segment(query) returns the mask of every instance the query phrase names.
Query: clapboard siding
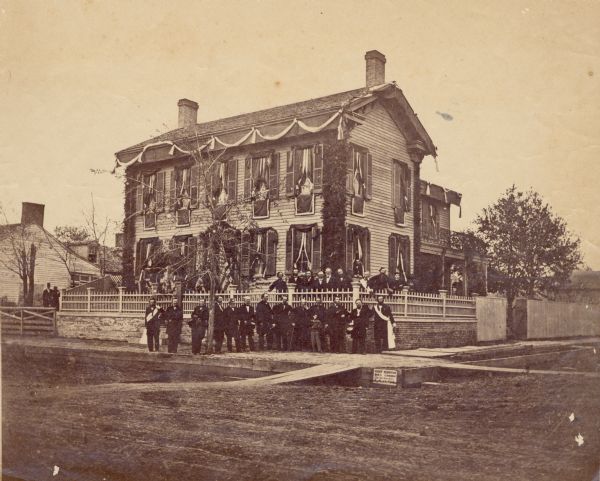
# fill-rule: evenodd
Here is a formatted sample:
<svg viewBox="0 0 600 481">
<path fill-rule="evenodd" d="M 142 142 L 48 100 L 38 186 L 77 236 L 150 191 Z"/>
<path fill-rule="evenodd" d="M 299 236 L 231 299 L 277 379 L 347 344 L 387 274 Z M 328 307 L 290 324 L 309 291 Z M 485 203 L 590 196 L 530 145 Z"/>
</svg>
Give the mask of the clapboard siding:
<svg viewBox="0 0 600 481">
<path fill-rule="evenodd" d="M 350 133 L 350 142 L 368 149 L 372 156 L 373 168 L 373 186 L 372 199 L 365 203 L 365 216 L 352 215 L 348 201 L 347 223 L 368 227 L 371 235 L 371 270 L 375 270 L 382 266 L 388 267 L 388 239 L 392 232 L 410 237 L 410 271 L 414 273 L 414 206 L 411 199 L 411 210 L 405 214 L 405 222 L 403 226 L 396 226 L 392 205 L 392 164 L 394 159 L 407 164 L 414 179 L 414 166 L 408 153 L 406 139 L 383 106 L 374 101 L 363 113 L 365 117 L 364 123 L 353 128 Z M 277 271 L 285 271 L 285 242 L 287 231 L 291 225 L 317 223 L 322 227 L 322 195 L 316 194 L 314 215 L 295 215 L 294 200 L 285 196 L 285 178 L 287 155 L 293 145 L 310 145 L 324 140 L 326 134 L 307 134 L 266 145 L 251 146 L 237 151 L 234 155 L 238 162 L 237 177 L 237 189 L 239 197 L 243 195 L 244 160 L 251 151 L 263 151 L 267 148 L 272 148 L 279 153 L 279 199 L 271 207 L 270 218 L 255 221 L 259 227 L 271 227 L 278 232 Z M 201 207 L 192 211 L 191 225 L 186 227 L 177 227 L 172 213 L 167 211 L 157 215 L 157 229 L 144 230 L 142 216 L 137 216 L 135 225 L 136 231 L 136 239 L 154 237 L 169 239 L 176 235 L 197 234 L 206 230 L 210 223 L 206 210 Z M 166 184 L 168 190 L 173 169 L 172 163 L 167 167 Z M 439 214 L 444 217 L 443 208 Z M 324 178 L 324 188 L 328 184 Z"/>
<path fill-rule="evenodd" d="M 39 226 L 33 224 L 27 227 L 27 234 L 23 237 L 28 240 L 27 244 L 35 243 L 37 249 L 34 278 L 35 282 L 34 295 L 35 301 L 41 302 L 41 293 L 45 286 L 49 282 L 60 289 L 68 288 L 71 284 L 71 279 L 69 271 L 100 276 L 100 271 L 98 267 L 72 254 L 67 255 L 64 247 L 50 235 L 45 233 Z M 0 264 L 0 298 L 5 297 L 12 302 L 18 302 L 22 294 L 22 281 L 18 275 Z M 6 239 L 0 247 L 0 255 L 10 256 L 10 240 Z M 69 264 L 68 268 L 65 261 Z"/>
<path fill-rule="evenodd" d="M 392 163 L 394 159 L 406 163 L 414 177 L 414 167 L 407 150 L 407 143 L 405 138 L 383 106 L 376 102 L 367 107 L 368 111 L 364 114 L 366 118 L 365 122 L 352 130 L 350 136 L 351 142 L 368 149 L 372 156 L 373 168 L 373 198 L 365 203 L 365 216 L 352 215 L 349 208 L 347 215 L 347 221 L 353 224 L 368 227 L 371 234 L 371 269 L 375 270 L 382 266 L 388 268 L 388 239 L 391 233 L 396 233 L 410 236 L 411 251 L 410 258 L 411 272 L 414 272 L 414 230 L 413 219 L 414 205 L 411 205 L 411 211 L 405 214 L 405 226 L 396 226 L 392 205 Z"/>
</svg>

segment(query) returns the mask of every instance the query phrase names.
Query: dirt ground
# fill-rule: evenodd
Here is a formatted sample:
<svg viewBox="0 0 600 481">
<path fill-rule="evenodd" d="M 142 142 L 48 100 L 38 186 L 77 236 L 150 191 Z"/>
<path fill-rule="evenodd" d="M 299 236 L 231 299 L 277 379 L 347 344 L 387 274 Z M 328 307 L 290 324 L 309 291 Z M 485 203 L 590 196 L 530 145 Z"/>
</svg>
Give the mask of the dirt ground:
<svg viewBox="0 0 600 481">
<path fill-rule="evenodd" d="M 3 357 L 3 479 L 60 480 L 404 480 L 512 480 L 591 481 L 598 470 L 600 459 L 600 383 L 593 379 L 571 376 L 532 376 L 480 377 L 409 389 L 314 386 L 278 386 L 251 388 L 205 385 L 181 389 L 156 391 L 156 383 L 138 383 L 134 391 L 116 383 L 113 389 L 98 389 L 94 382 L 106 382 L 106 373 L 95 377 L 77 378 L 77 373 L 51 363 L 15 362 Z M 581 432 L 585 443 L 579 447 L 574 438 Z M 55 465 L 59 468 L 58 476 L 51 475 Z M 573 412 L 576 418 L 572 423 L 567 417 Z"/>
</svg>

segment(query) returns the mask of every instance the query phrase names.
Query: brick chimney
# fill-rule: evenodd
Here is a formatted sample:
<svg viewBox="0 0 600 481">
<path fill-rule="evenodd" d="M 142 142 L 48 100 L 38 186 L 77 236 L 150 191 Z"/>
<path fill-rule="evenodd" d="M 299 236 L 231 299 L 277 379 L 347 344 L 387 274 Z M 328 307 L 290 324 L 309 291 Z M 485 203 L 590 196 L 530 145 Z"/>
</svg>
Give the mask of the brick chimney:
<svg viewBox="0 0 600 481">
<path fill-rule="evenodd" d="M 25 225 L 32 224 L 36 224 L 43 228 L 44 218 L 44 211 L 45 207 L 43 204 L 39 204 L 26 202 L 22 202 L 22 209 L 21 224 Z"/>
<path fill-rule="evenodd" d="M 383 84 L 385 83 L 385 68 L 386 58 L 382 53 L 376 50 L 372 50 L 365 53 L 366 66 L 366 87 L 368 88 Z"/>
<path fill-rule="evenodd" d="M 189 128 L 195 126 L 197 123 L 197 112 L 199 107 L 197 103 L 191 100 L 187 99 L 180 99 L 178 102 L 178 128 Z"/>
</svg>

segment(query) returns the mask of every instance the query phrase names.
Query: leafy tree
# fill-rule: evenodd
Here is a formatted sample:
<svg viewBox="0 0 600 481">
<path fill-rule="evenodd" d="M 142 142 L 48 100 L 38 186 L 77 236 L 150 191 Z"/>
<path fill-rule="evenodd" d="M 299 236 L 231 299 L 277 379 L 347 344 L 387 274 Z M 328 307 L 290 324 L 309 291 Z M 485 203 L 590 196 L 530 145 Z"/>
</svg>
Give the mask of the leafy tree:
<svg viewBox="0 0 600 481">
<path fill-rule="evenodd" d="M 508 325 L 512 327 L 512 316 L 515 297 L 522 296 L 532 298 L 552 290 L 567 280 L 573 271 L 581 264 L 580 241 L 568 231 L 565 221 L 553 213 L 551 208 L 536 191 L 521 192 L 513 185 L 492 205 L 486 208 L 476 219 L 477 235 L 487 245 L 490 267 L 494 273 L 494 282 L 501 292 L 505 293 L 507 298 L 507 315 Z"/>
<path fill-rule="evenodd" d="M 64 225 L 66 226 L 57 226 L 54 231 L 55 237 L 62 242 L 67 243 L 83 242 L 89 239 L 90 235 L 86 227 L 74 226 Z"/>
</svg>

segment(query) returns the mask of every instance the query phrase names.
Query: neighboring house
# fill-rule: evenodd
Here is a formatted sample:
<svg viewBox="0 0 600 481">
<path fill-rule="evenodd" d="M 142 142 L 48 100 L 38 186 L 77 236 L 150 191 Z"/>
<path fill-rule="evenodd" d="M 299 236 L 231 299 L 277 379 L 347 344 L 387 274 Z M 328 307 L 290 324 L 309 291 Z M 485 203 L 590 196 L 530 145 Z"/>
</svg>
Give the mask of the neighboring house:
<svg viewBox="0 0 600 481">
<path fill-rule="evenodd" d="M 438 274 L 439 288 L 449 288 L 450 261 L 464 262 L 465 255 L 451 248 L 447 242 L 450 229 L 449 206 L 460 204 L 460 194 L 435 186 L 427 187 L 420 178 L 420 167 L 424 157 L 437 155 L 434 144 L 402 92 L 395 83 L 385 81 L 385 56 L 377 51 L 366 52 L 366 86 L 354 90 L 205 123 L 197 123 L 198 103 L 185 99 L 179 100 L 179 128 L 160 136 L 117 152 L 117 163 L 126 168 L 127 176 L 140 182 L 134 197 L 126 201 L 133 224 L 129 239 L 133 252 L 124 252 L 124 258 L 134 255 L 135 276 L 152 263 L 153 254 L 163 245 L 180 246 L 182 256 L 195 248 L 198 235 L 208 229 L 208 216 L 199 197 L 198 168 L 185 151 L 204 145 L 206 149 L 219 152 L 227 149 L 214 173 L 211 194 L 217 200 L 254 198 L 248 210 L 258 227 L 248 240 L 243 239 L 235 262 L 240 281 L 274 276 L 278 271 L 290 272 L 294 268 L 316 271 L 322 268 L 323 193 L 331 179 L 323 178 L 324 144 L 345 138 L 352 148 L 346 171 L 346 242 L 338 247 L 345 252 L 345 269 L 350 273 L 357 258 L 367 271 L 375 272 L 384 265 L 392 274 L 397 271 L 405 278 L 419 280 L 421 254 L 432 257 L 443 266 Z"/>
<path fill-rule="evenodd" d="M 120 247 L 111 247 L 99 244 L 96 240 L 88 240 L 79 242 L 70 242 L 67 244 L 69 248 L 81 257 L 96 265 L 100 270 L 103 275 L 109 275 L 120 276 L 122 273 L 122 260 L 121 256 L 122 250 Z M 88 282 L 92 279 L 79 279 L 76 284 Z"/>
<path fill-rule="evenodd" d="M 13 303 L 20 303 L 22 299 L 22 282 L 18 274 L 9 268 L 14 258 L 14 243 L 23 241 L 27 246 L 34 244 L 37 251 L 35 258 L 34 283 L 34 305 L 41 305 L 41 295 L 47 283 L 62 289 L 71 287 L 79 279 L 84 278 L 92 280 L 98 278 L 100 274 L 99 268 L 71 250 L 43 228 L 44 214 L 44 205 L 23 202 L 22 207 L 22 214 L 21 223 L 0 226 L 0 299 Z"/>
<path fill-rule="evenodd" d="M 566 285 L 559 288 L 556 294 L 555 300 L 562 301 L 586 303 L 587 304 L 600 304 L 600 271 L 576 271 L 572 273 L 569 281 Z"/>
</svg>

